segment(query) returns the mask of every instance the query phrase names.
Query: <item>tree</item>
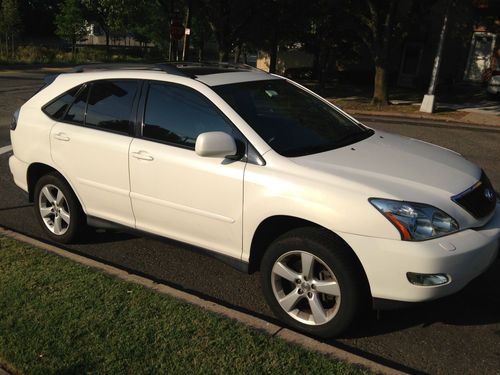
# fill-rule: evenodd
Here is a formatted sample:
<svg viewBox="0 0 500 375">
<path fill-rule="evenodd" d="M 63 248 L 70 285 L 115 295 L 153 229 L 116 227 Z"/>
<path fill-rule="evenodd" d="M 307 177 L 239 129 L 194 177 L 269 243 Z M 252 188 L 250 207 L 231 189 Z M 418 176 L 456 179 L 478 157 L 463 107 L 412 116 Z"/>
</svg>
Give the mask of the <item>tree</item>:
<svg viewBox="0 0 500 375">
<path fill-rule="evenodd" d="M 345 25 L 346 19 L 343 8 L 344 4 L 338 1 L 324 0 L 313 2 L 310 7 L 310 26 L 305 39 L 305 46 L 314 56 L 314 61 L 315 75 L 318 79 L 321 88 L 324 88 L 330 64 L 345 46 L 341 45 L 349 34 L 348 29 Z M 352 42 L 347 49 L 352 49 Z M 352 19 L 347 21 L 352 23 Z"/>
<path fill-rule="evenodd" d="M 193 14 L 191 29 L 191 44 L 194 48 L 198 50 L 196 58 L 201 61 L 205 60 L 205 45 L 212 35 L 212 30 L 205 14 L 201 12 Z"/>
<path fill-rule="evenodd" d="M 2 8 L 3 10 L 2 4 L 0 1 L 0 57 L 3 56 L 3 35 L 5 35 L 5 25 L 3 17 L 3 13 Z M 7 52 L 6 50 L 6 54 L 7 56 Z"/>
<path fill-rule="evenodd" d="M 130 9 L 132 9 L 135 2 L 132 0 L 82 0 L 81 3 L 85 6 L 88 20 L 97 22 L 104 31 L 106 39 L 106 49 L 109 55 L 110 47 L 110 38 L 111 34 L 122 34 L 126 33 L 128 21 L 130 14 Z"/>
<path fill-rule="evenodd" d="M 361 27 L 358 30 L 358 35 L 370 51 L 375 68 L 374 85 L 372 104 L 379 106 L 388 104 L 388 93 L 387 86 L 388 82 L 389 56 L 394 29 L 396 22 L 396 17 L 400 0 L 349 0 L 350 4 L 349 9 L 351 16 L 357 19 Z"/>
<path fill-rule="evenodd" d="M 268 51 L 270 56 L 269 71 L 275 74 L 278 58 L 278 52 L 280 47 L 285 47 L 289 45 L 302 42 L 310 26 L 309 14 L 311 9 L 311 4 L 298 0 L 260 0 L 259 7 L 259 16 L 252 19 L 252 25 L 248 30 L 247 35 L 243 35 L 243 38 L 249 40 L 254 47 Z"/>
<path fill-rule="evenodd" d="M 21 31 L 21 27 L 22 23 L 19 14 L 19 8 L 17 0 L 3 0 L 1 7 L 1 27 L 5 42 L 5 47 L 6 55 L 10 54 L 9 53 L 9 38 L 11 44 L 10 46 L 11 54 L 13 57 L 15 48 L 15 36 Z"/>
<path fill-rule="evenodd" d="M 256 16 L 256 12 L 258 8 L 258 1 L 252 1 L 213 0 L 198 0 L 199 10 L 205 14 L 212 30 L 217 41 L 219 52 L 219 61 L 228 61 L 230 53 L 233 48 L 242 44 L 245 40 L 244 36 L 247 29 L 250 29 L 251 22 Z"/>
<path fill-rule="evenodd" d="M 80 4 L 79 0 L 65 0 L 62 6 L 61 11 L 55 18 L 55 22 L 57 27 L 56 34 L 62 38 L 71 42 L 72 48 L 72 55 L 74 58 L 76 43 L 84 39 L 86 34 L 87 34 L 86 23 Z"/>
</svg>

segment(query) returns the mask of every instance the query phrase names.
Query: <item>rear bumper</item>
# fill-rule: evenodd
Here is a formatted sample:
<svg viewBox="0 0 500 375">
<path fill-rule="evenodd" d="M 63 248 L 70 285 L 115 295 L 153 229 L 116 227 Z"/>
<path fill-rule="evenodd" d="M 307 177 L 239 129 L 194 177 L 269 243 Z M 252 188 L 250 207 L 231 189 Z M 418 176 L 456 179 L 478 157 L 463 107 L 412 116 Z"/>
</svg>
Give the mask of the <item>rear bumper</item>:
<svg viewBox="0 0 500 375">
<path fill-rule="evenodd" d="M 28 164 L 20 160 L 13 154 L 9 159 L 9 167 L 15 183 L 16 185 L 25 191 L 28 192 L 27 176 Z"/>
<path fill-rule="evenodd" d="M 500 240 L 500 204 L 497 203 L 494 216 L 484 227 L 477 229 L 469 229 L 447 236 L 427 241 L 413 242 L 366 237 L 351 234 L 339 233 L 356 253 L 364 268 L 369 282 L 373 298 L 409 302 L 418 302 L 435 299 L 457 292 L 482 273 L 494 262 L 498 255 Z M 426 274 L 446 274 L 449 279 L 448 283 L 437 286 L 417 286 L 408 281 L 407 272 Z"/>
</svg>

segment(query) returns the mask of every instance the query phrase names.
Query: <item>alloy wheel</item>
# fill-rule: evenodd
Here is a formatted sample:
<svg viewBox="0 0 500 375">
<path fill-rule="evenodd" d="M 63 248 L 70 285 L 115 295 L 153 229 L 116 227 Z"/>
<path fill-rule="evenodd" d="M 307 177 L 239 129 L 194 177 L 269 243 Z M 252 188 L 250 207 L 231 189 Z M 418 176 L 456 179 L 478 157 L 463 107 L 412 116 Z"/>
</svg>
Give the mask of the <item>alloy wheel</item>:
<svg viewBox="0 0 500 375">
<path fill-rule="evenodd" d="M 68 203 L 61 189 L 56 186 L 51 184 L 46 184 L 40 191 L 38 202 L 38 206 L 41 217 L 45 225 L 49 230 L 51 232 L 56 235 L 64 235 L 68 229 L 70 224 L 70 211 Z"/>
<path fill-rule="evenodd" d="M 285 253 L 279 257 L 274 264 L 272 269 L 271 282 L 274 295 L 281 308 L 290 316 L 301 323 L 315 326 L 327 323 L 333 319 L 338 312 L 341 301 L 341 291 L 336 278 L 330 267 L 318 257 L 306 251 L 296 250 Z"/>
</svg>

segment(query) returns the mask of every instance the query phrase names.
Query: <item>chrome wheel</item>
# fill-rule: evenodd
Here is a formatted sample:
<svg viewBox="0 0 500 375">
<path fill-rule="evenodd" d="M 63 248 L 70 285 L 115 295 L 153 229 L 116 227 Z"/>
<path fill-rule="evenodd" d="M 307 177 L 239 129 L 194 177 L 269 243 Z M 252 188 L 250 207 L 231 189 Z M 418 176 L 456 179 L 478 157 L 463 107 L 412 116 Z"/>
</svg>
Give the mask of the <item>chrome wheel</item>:
<svg viewBox="0 0 500 375">
<path fill-rule="evenodd" d="M 68 203 L 61 189 L 56 186 L 51 184 L 46 184 L 40 191 L 38 199 L 38 207 L 42 220 L 49 231 L 56 235 L 64 235 L 68 230 L 70 223 L 70 211 Z"/>
<path fill-rule="evenodd" d="M 318 257 L 308 252 L 297 250 L 288 252 L 279 257 L 274 264 L 272 269 L 271 282 L 274 295 L 281 308 L 290 316 L 301 323 L 317 326 L 327 323 L 333 319 L 338 312 L 341 301 L 341 292 L 336 277 L 330 268 Z"/>
</svg>

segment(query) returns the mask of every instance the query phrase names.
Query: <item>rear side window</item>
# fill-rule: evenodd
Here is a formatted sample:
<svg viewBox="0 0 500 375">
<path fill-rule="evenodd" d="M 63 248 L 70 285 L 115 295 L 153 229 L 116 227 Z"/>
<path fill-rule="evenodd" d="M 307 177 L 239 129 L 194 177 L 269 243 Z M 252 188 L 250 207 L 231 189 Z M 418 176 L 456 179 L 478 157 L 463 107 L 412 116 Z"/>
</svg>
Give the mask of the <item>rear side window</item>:
<svg viewBox="0 0 500 375">
<path fill-rule="evenodd" d="M 73 102 L 77 94 L 81 87 L 82 86 L 78 86 L 68 91 L 42 108 L 43 112 L 47 114 L 50 117 L 55 120 L 60 120 L 66 112 L 68 108 Z"/>
<path fill-rule="evenodd" d="M 200 94 L 190 88 L 174 85 L 152 83 L 149 88 L 144 117 L 143 136 L 150 139 L 171 143 L 190 148 L 194 148 L 197 136 L 203 132 L 222 131 L 233 135 L 232 127 L 222 114 L 217 110 L 213 104 Z"/>
<path fill-rule="evenodd" d="M 92 84 L 88 98 L 87 108 L 86 112 L 85 125 L 97 127 L 117 132 L 128 133 L 131 126 L 131 118 L 134 102 L 138 89 L 138 82 L 130 80 L 112 80 L 108 81 L 99 81 Z"/>
<path fill-rule="evenodd" d="M 85 86 L 79 93 L 68 111 L 64 117 L 64 121 L 79 124 L 84 124 L 86 106 L 89 90 L 89 86 Z"/>
<path fill-rule="evenodd" d="M 41 109 L 54 120 L 80 125 L 95 127 L 121 133 L 129 134 L 132 127 L 132 114 L 136 98 L 138 93 L 139 81 L 135 80 L 104 80 L 100 81 L 92 82 L 73 88 Z"/>
</svg>

